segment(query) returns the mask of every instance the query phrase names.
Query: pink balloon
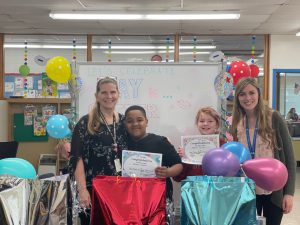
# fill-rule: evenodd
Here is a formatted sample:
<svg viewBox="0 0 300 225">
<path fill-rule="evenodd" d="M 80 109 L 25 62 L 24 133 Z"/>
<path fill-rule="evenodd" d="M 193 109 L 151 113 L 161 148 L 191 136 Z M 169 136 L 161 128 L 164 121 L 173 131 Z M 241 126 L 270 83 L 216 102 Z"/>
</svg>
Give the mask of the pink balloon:
<svg viewBox="0 0 300 225">
<path fill-rule="evenodd" d="M 270 158 L 257 158 L 251 160 L 245 161 L 242 167 L 246 175 L 247 176 L 253 180 L 254 180 L 257 185 L 262 188 L 268 191 L 276 191 L 282 189 L 286 183 L 288 178 L 288 174 L 286 166 L 283 163 L 276 159 Z"/>
</svg>

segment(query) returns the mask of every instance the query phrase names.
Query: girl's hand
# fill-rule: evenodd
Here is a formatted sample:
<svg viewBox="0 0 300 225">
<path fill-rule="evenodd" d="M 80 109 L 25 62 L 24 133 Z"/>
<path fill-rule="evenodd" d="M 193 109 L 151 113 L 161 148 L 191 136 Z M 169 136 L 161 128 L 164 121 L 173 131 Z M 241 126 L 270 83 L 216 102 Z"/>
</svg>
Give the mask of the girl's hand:
<svg viewBox="0 0 300 225">
<path fill-rule="evenodd" d="M 178 153 L 181 158 L 185 156 L 185 152 L 183 148 L 182 147 L 178 147 Z"/>
<path fill-rule="evenodd" d="M 89 193 L 87 189 L 85 188 L 81 188 L 83 189 L 78 190 L 79 194 L 79 200 L 80 206 L 84 208 L 88 208 L 88 210 L 91 206 L 91 198 Z"/>
<path fill-rule="evenodd" d="M 157 177 L 163 178 L 168 177 L 168 168 L 163 166 L 164 167 L 159 167 L 155 168 L 155 173 Z"/>
</svg>

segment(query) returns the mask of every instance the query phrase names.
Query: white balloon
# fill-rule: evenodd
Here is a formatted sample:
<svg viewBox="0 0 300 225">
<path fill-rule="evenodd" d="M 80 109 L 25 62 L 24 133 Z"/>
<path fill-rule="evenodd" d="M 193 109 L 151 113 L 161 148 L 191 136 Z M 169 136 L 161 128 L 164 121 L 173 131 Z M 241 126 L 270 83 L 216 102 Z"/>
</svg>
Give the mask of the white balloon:
<svg viewBox="0 0 300 225">
<path fill-rule="evenodd" d="M 48 60 L 49 59 L 47 59 L 43 56 L 42 55 L 38 55 L 34 57 L 34 59 L 35 63 L 41 66 L 45 66 Z"/>
<path fill-rule="evenodd" d="M 223 52 L 221 51 L 215 51 L 217 52 L 213 52 L 210 56 L 209 59 L 210 61 L 214 61 L 215 62 L 220 61 L 225 59 L 225 56 Z"/>
</svg>

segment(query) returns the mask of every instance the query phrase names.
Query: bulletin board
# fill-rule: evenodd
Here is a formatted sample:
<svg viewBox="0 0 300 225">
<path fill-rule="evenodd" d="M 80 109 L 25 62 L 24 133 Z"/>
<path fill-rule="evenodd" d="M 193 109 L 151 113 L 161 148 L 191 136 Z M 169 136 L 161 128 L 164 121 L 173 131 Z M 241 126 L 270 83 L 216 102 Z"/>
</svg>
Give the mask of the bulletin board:
<svg viewBox="0 0 300 225">
<path fill-rule="evenodd" d="M 143 106 L 146 110 L 149 121 L 147 131 L 168 137 L 175 146 L 180 146 L 180 137 L 184 135 L 189 135 L 198 134 L 195 124 L 195 117 L 199 107 L 210 106 L 218 109 L 218 98 L 214 88 L 214 81 L 222 67 L 220 63 L 190 64 L 179 64 L 159 63 L 155 64 L 103 63 L 78 63 L 79 75 L 82 80 L 83 85 L 79 95 L 78 104 L 78 112 L 80 117 L 88 113 L 95 101 L 96 84 L 99 77 L 112 76 L 116 77 L 119 85 L 120 97 L 117 107 L 117 112 L 124 113 L 127 107 L 134 104 Z"/>
<path fill-rule="evenodd" d="M 40 98 L 45 97 L 54 98 L 52 97 L 59 98 L 70 98 L 70 95 L 68 89 L 68 85 L 66 84 L 60 84 L 53 81 L 51 81 L 55 86 L 57 90 L 56 91 L 55 96 L 51 96 L 46 94 L 43 95 L 43 90 L 44 92 L 46 88 L 43 89 L 43 78 L 47 77 L 48 76 L 44 73 L 32 73 L 27 76 L 23 76 L 18 73 L 6 73 L 4 76 L 5 85 L 4 92 L 4 98 L 8 98 L 16 96 L 23 96 L 25 91 L 27 91 L 28 98 Z"/>
<path fill-rule="evenodd" d="M 34 136 L 34 129 L 33 125 L 27 126 L 24 125 L 24 114 L 22 113 L 15 113 L 13 116 L 13 138 L 15 141 L 22 142 L 37 142 L 48 141 L 48 134 L 47 134 L 44 136 Z"/>
</svg>

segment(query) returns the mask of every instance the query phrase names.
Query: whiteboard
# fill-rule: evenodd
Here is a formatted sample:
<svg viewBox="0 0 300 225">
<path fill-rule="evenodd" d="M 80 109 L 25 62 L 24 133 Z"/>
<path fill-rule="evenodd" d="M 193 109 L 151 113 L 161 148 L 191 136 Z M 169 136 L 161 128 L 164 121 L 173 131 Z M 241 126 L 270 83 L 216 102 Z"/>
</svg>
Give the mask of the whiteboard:
<svg viewBox="0 0 300 225">
<path fill-rule="evenodd" d="M 214 82 L 215 78 L 221 71 L 221 64 L 217 63 L 195 64 L 173 64 L 165 63 L 149 64 L 117 63 L 78 63 L 79 76 L 82 80 L 83 85 L 78 97 L 78 113 L 80 117 L 88 113 L 95 102 L 94 94 L 96 89 L 97 78 L 101 77 L 110 76 L 116 77 L 119 85 L 120 98 L 116 108 L 118 112 L 124 113 L 127 107 L 134 104 L 143 106 L 146 110 L 149 121 L 147 131 L 168 137 L 173 145 L 177 148 L 180 144 L 181 136 L 188 135 L 199 134 L 195 125 L 195 117 L 199 108 L 205 106 L 210 106 L 217 109 L 218 98 L 214 88 Z"/>
</svg>

